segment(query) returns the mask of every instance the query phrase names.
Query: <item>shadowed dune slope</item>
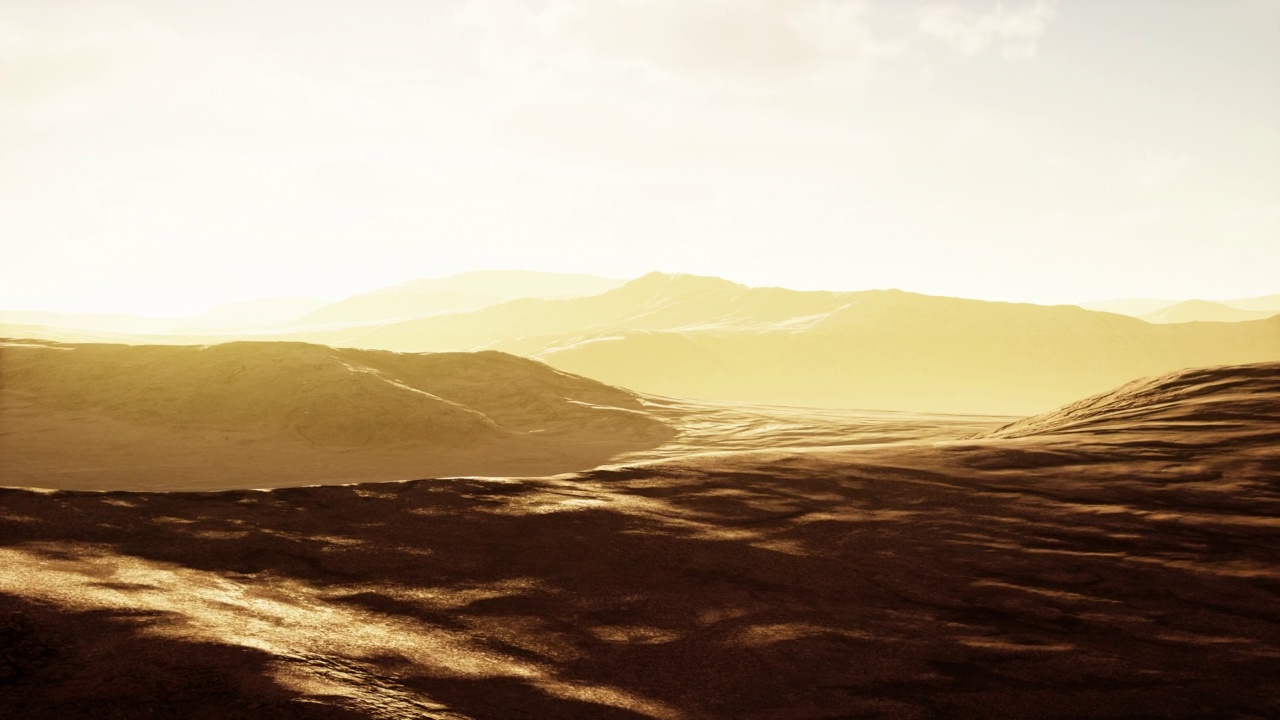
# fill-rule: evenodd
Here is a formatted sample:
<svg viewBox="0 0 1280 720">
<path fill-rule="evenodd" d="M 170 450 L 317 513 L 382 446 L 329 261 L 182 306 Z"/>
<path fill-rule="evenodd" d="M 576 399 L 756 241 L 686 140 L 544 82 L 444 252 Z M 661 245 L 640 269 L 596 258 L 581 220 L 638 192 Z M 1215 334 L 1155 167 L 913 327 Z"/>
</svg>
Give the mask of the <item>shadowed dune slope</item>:
<svg viewBox="0 0 1280 720">
<path fill-rule="evenodd" d="M 1199 368 L 1136 380 L 1112 391 L 1093 396 L 1048 413 L 1020 420 L 995 430 L 988 437 L 1022 437 L 1031 435 L 1087 432 L 1166 433 L 1174 440 L 1183 428 L 1195 428 L 1207 432 L 1225 427 L 1271 428 L 1280 441 L 1280 363 L 1262 363 L 1252 365 Z"/>
<path fill-rule="evenodd" d="M 1280 446 L 1275 441 L 1273 368 L 1253 367 L 1190 373 L 1117 392 L 1131 414 L 1068 433 L 818 450 L 730 452 L 543 478 L 442 480 L 207 493 L 103 493 L 0 490 L 0 706 L 17 718 L 233 717 L 632 720 L 830 720 L 834 718 L 1259 718 L 1280 716 Z M 1143 431 L 1147 411 L 1183 419 L 1154 440 Z"/>
<path fill-rule="evenodd" d="M 552 369 L 534 361 L 494 352 L 409 355 L 378 351 L 344 350 L 297 343 L 234 343 L 203 347 L 181 346 L 67 345 L 13 340 L 0 348 L 3 387 L 0 396 L 0 482 L 48 487 L 167 488 L 269 486 L 356 479 L 397 479 L 439 473 L 534 474 L 588 468 L 619 452 L 651 447 L 674 434 L 668 426 L 644 413 L 634 394 Z"/>
</svg>

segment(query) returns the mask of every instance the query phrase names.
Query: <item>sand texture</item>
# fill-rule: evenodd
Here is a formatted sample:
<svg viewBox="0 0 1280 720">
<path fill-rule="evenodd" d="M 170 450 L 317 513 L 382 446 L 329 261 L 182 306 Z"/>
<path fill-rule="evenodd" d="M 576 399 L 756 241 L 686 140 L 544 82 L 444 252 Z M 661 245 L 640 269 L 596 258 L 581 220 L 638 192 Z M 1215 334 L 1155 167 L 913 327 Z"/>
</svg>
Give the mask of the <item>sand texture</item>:
<svg viewBox="0 0 1280 720">
<path fill-rule="evenodd" d="M 686 455 L 545 478 L 464 478 L 258 491 L 155 493 L 0 490 L 0 707 L 21 718 L 768 718 L 1266 718 L 1280 713 L 1280 364 L 1205 369 L 1144 381 L 1038 418 L 1006 425 L 958 419 L 929 440 L 923 419 L 903 415 L 899 441 L 833 448 L 824 429 L 806 449 L 795 414 L 768 431 L 763 409 L 701 409 L 703 453 L 688 435 Z M 790 447 L 749 450 L 728 439 L 753 435 L 798 440 Z M 881 417 L 869 430 L 892 441 L 891 418 Z M 715 446 L 717 416 L 727 430 Z"/>
</svg>

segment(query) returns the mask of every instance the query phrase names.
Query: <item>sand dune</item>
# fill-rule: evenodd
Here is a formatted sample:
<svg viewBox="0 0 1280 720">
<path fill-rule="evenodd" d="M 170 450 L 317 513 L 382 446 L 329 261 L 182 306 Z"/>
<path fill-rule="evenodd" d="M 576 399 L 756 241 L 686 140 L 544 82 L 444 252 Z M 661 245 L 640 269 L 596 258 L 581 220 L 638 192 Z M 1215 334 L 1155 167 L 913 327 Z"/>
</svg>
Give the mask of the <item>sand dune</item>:
<svg viewBox="0 0 1280 720">
<path fill-rule="evenodd" d="M 662 459 L 685 458 L 695 454 L 770 449 L 799 449 L 960 439 L 993 431 L 1009 421 L 999 416 L 925 414 L 904 412 L 830 409 L 703 402 L 640 395 L 645 412 L 677 430 L 674 437 L 653 448 L 627 452 L 613 459 L 612 463 L 631 463 Z"/>
<path fill-rule="evenodd" d="M 642 461 L 697 453 L 770 447 L 819 447 L 964 437 L 1002 425 L 1008 418 L 750 406 L 706 403 L 637 394 L 550 369 L 541 363 L 496 352 L 419 354 L 343 349 L 297 343 L 232 343 L 205 347 L 59 344 L 25 340 L 0 345 L 0 363 L 5 381 L 1 391 L 0 484 L 69 489 L 208 489 L 404 479 L 429 475 L 537 475 L 584 469 L 605 462 Z"/>
<path fill-rule="evenodd" d="M 635 395 L 501 353 L 412 355 L 285 343 L 236 343 L 204 347 L 171 346 L 69 345 L 13 340 L 0 348 L 4 380 L 0 400 L 0 483 L 41 487 L 119 488 L 261 487 L 323 482 L 402 478 L 438 474 L 538 474 L 588 468 L 623 451 L 651 448 L 675 433 L 671 428 L 643 412 Z"/>
<path fill-rule="evenodd" d="M 989 437 L 1020 437 L 1046 434 L 1119 432 L 1158 436 L 1164 432 L 1176 437 L 1184 426 L 1197 427 L 1202 438 L 1217 430 L 1231 432 L 1243 427 L 1256 436 L 1258 420 L 1280 415 L 1276 402 L 1280 395 L 1280 362 L 1250 365 L 1193 369 L 1134 381 L 1112 391 L 1093 396 L 1051 412 L 1017 421 L 991 432 Z M 1280 427 L 1272 428 L 1274 437 L 1280 441 Z"/>
<path fill-rule="evenodd" d="M 857 447 L 721 452 L 539 479 L 456 479 L 199 494 L 0 491 L 0 635 L 7 649 L 0 670 L 0 705 L 17 717 L 568 718 L 1127 718 L 1256 718 L 1280 715 L 1280 572 L 1280 520 L 1277 365 L 1201 370 L 1140 383 L 1002 433 L 1018 437 L 896 443 Z"/>
</svg>

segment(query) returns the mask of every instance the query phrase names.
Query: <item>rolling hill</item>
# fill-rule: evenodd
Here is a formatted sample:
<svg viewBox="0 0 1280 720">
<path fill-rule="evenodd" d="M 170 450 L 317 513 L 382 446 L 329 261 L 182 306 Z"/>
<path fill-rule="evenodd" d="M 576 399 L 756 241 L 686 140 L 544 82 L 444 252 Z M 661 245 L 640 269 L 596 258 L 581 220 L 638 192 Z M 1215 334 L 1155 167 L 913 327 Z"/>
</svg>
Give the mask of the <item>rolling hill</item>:
<svg viewBox="0 0 1280 720">
<path fill-rule="evenodd" d="M 811 720 L 821 718 L 1073 719 L 1078 718 L 1264 718 L 1280 711 L 1280 578 L 1275 561 L 1280 534 L 1277 364 L 1203 369 L 1142 381 L 990 438 L 821 449 L 757 447 L 538 478 L 447 478 L 388 483 L 209 492 L 55 492 L 0 488 L 0 704 L 12 717 L 47 720 L 75 717 L 273 717 L 335 720 L 563 718 L 567 720 Z M 315 351 L 302 366 L 334 358 L 391 373 L 390 356 Z M 592 398 L 627 400 L 592 384 Z"/>
<path fill-rule="evenodd" d="M 551 369 L 534 361 L 494 352 L 421 355 L 338 349 L 294 343 L 233 343 L 211 346 L 70 345 L 12 340 L 0 346 L 3 385 L 0 389 L 0 484 L 46 487 L 119 488 L 258 487 L 450 474 L 539 474 L 591 467 L 620 452 L 651 448 L 675 434 L 669 426 L 643 412 L 641 401 L 631 393 Z"/>
</svg>

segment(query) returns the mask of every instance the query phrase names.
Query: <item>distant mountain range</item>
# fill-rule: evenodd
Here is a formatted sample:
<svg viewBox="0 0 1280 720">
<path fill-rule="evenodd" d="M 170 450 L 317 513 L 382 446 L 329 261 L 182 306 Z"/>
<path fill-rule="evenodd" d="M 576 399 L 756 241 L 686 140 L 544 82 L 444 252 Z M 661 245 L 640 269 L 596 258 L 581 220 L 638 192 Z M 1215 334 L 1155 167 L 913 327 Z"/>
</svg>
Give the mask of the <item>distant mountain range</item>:
<svg viewBox="0 0 1280 720">
<path fill-rule="evenodd" d="M 1191 300 L 1165 307 L 1144 316 L 1145 321 L 1156 323 L 1215 322 L 1236 322 L 1266 318 L 1280 313 L 1280 310 L 1248 310 L 1221 303 L 1198 300 Z"/>
<path fill-rule="evenodd" d="M 891 290 L 839 293 L 749 287 L 717 278 L 653 273 L 599 295 L 572 299 L 521 299 L 476 310 L 300 339 L 331 344 L 410 351 L 495 349 L 535 357 L 559 369 L 635 390 L 670 396 L 772 404 L 1008 414 L 1037 412 L 1142 376 L 1196 366 L 1280 360 L 1280 318 L 1253 322 L 1158 325 L 1110 313 L 1093 312 L 1074 306 L 1043 306 L 936 297 Z"/>
<path fill-rule="evenodd" d="M 1188 300 L 1129 299 L 1083 303 L 1082 308 L 1128 315 L 1156 323 L 1203 322 L 1235 322 L 1265 318 L 1280 314 L 1280 294 L 1222 301 Z"/>
<path fill-rule="evenodd" d="M 624 281 L 579 274 L 544 273 L 525 271 L 477 271 L 443 278 L 417 280 L 362 294 L 319 308 L 296 319 L 294 325 L 365 324 L 398 320 L 473 309 L 519 298 L 547 298 L 595 295 L 621 285 Z"/>
<path fill-rule="evenodd" d="M 594 295 L 621 285 L 625 281 L 588 275 L 509 270 L 469 272 L 446 277 L 415 280 L 357 295 L 332 303 L 309 297 L 273 297 L 230 302 L 192 316 L 161 318 L 112 313 L 74 313 L 24 310 L 0 311 L 0 325 L 27 325 L 95 333 L 193 335 L 259 331 L 265 328 L 364 325 L 467 310 L 525 297 L 548 298 Z"/>
<path fill-rule="evenodd" d="M 1155 322 L 1072 306 L 1047 306 L 938 297 L 894 290 L 831 292 L 749 287 L 714 277 L 653 273 L 624 284 L 599 278 L 528 273 L 475 273 L 453 278 L 408 283 L 314 310 L 304 316 L 305 323 L 249 334 L 119 335 L 121 341 L 201 344 L 240 338 L 301 341 L 344 347 L 417 352 L 499 350 L 539 359 L 561 370 L 638 391 L 678 397 L 768 404 L 1018 415 L 1038 412 L 1137 378 L 1192 367 L 1280 360 L 1280 317 L 1249 319 L 1240 314 L 1266 313 L 1267 297 L 1247 300 L 1251 308 L 1225 307 L 1233 322 L 1202 321 L 1220 311 L 1210 303 L 1183 303 L 1160 310 L 1168 320 Z M 62 341 L 113 339 L 100 333 L 86 339 L 53 327 L 0 326 L 0 333 L 17 337 L 46 337 Z M 484 304 L 450 312 L 448 305 Z M 502 301 L 500 293 L 526 295 Z"/>
</svg>

